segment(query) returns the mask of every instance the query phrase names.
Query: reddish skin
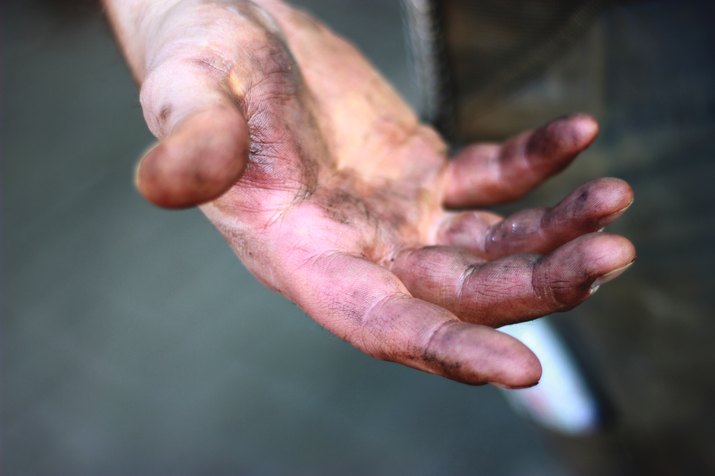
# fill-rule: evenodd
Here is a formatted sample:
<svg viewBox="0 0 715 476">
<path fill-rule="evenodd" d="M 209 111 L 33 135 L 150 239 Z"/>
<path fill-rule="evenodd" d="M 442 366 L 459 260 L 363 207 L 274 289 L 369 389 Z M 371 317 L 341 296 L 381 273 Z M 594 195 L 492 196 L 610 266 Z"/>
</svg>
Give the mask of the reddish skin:
<svg viewBox="0 0 715 476">
<path fill-rule="evenodd" d="M 537 358 L 522 343 L 492 328 L 571 308 L 587 298 L 595 281 L 609 278 L 635 258 L 634 248 L 625 238 L 595 232 L 621 214 L 633 199 L 629 185 L 617 179 L 602 179 L 585 184 L 553 209 L 524 211 L 503 221 L 493 213 L 474 211 L 455 213 L 444 207 L 472 208 L 516 199 L 564 167 L 596 138 L 597 124 L 586 114 L 560 119 L 541 129 L 522 134 L 502 145 L 477 145 L 466 149 L 448 163 L 445 144 L 433 130 L 419 123 L 414 113 L 353 47 L 316 21 L 276 0 L 265 0 L 261 7 L 241 1 L 178 2 L 146 36 L 144 50 L 123 42 L 142 86 L 141 100 L 149 127 L 163 141 L 146 155 L 138 172 L 138 188 L 150 200 L 163 207 L 183 207 L 203 203 L 202 210 L 228 241 L 244 264 L 261 282 L 287 296 L 324 327 L 370 355 L 471 384 L 493 383 L 511 388 L 536 384 L 542 372 Z"/>
</svg>

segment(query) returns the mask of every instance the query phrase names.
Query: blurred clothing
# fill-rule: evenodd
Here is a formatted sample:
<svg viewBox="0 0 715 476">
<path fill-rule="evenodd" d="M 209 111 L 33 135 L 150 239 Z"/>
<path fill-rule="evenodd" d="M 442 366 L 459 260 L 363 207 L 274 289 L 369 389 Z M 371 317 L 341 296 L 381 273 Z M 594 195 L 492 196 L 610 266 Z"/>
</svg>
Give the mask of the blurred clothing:
<svg viewBox="0 0 715 476">
<path fill-rule="evenodd" d="M 604 175 L 624 178 L 634 186 L 636 202 L 614 229 L 635 241 L 639 261 L 626 275 L 606 287 L 590 303 L 578 308 L 563 326 L 568 326 L 575 343 L 593 363 L 619 414 L 614 428 L 604 436 L 584 441 L 563 441 L 579 474 L 715 474 L 715 413 L 711 404 L 715 396 L 715 297 L 715 53 L 715 3 L 704 1 L 580 1 L 570 2 L 481 0 L 477 2 L 448 0 L 442 2 L 446 49 L 453 74 L 454 137 L 461 143 L 476 140 L 500 140 L 522 129 L 533 127 L 554 117 L 576 111 L 591 112 L 602 124 L 601 137 L 567 173 L 529 198 L 535 204 L 554 203 L 576 183 Z"/>
</svg>

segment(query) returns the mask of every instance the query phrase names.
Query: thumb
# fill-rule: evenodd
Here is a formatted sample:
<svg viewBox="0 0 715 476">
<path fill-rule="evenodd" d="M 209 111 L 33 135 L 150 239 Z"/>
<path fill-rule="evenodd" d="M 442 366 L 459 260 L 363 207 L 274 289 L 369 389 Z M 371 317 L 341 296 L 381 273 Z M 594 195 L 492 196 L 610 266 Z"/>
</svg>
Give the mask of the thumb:
<svg viewBox="0 0 715 476">
<path fill-rule="evenodd" d="M 149 76 L 142 86 L 141 101 L 147 123 L 160 142 L 148 151 L 137 166 L 135 178 L 137 188 L 146 199 L 159 206 L 167 208 L 182 208 L 194 206 L 216 199 L 229 189 L 241 176 L 247 163 L 249 138 L 246 120 L 233 99 L 229 97 L 217 81 L 193 64 L 174 64 L 161 67 Z"/>
</svg>

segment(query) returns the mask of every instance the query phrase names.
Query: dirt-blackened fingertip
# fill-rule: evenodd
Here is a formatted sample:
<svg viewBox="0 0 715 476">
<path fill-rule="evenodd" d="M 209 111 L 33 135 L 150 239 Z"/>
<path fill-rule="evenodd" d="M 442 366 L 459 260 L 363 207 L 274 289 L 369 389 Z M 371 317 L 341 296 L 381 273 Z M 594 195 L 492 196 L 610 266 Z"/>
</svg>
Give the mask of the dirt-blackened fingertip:
<svg viewBox="0 0 715 476">
<path fill-rule="evenodd" d="M 595 139 L 598 133 L 599 125 L 591 116 L 583 114 L 576 114 L 555 119 L 533 133 L 526 145 L 526 150 L 529 156 L 558 164 L 557 170 L 564 167 L 579 153 L 589 146 Z"/>
<path fill-rule="evenodd" d="M 600 228 L 610 223 L 622 215 L 633 204 L 633 192 L 629 185 L 620 179 L 602 178 L 587 183 L 578 188 L 574 193 L 561 202 L 575 213 L 588 218 Z"/>
</svg>

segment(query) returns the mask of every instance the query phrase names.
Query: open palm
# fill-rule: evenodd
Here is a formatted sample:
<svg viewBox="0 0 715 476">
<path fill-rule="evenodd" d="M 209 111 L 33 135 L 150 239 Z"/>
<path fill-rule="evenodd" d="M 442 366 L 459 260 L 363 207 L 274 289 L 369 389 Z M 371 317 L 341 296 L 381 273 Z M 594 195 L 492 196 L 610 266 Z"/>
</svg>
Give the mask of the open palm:
<svg viewBox="0 0 715 476">
<path fill-rule="evenodd" d="M 597 124 L 584 114 L 559 119 L 536 131 L 524 133 L 502 144 L 473 145 L 448 161 L 446 147 L 434 130 L 421 124 L 411 110 L 352 46 L 306 15 L 276 1 L 265 2 L 265 9 L 241 0 L 181 4 L 168 12 L 155 33 L 158 39 L 146 55 L 141 100 L 150 129 L 163 141 L 147 154 L 138 171 L 139 188 L 152 202 L 172 208 L 199 204 L 251 272 L 266 285 L 287 296 L 324 327 L 369 354 L 468 383 L 494 383 L 510 387 L 528 386 L 538 381 L 541 370 L 537 359 L 523 344 L 493 328 L 574 307 L 588 297 L 599 284 L 615 276 L 635 259 L 632 245 L 622 237 L 596 232 L 623 213 L 633 199 L 629 185 L 617 179 L 599 179 L 583 185 L 553 208 L 525 210 L 507 218 L 471 209 L 516 199 L 564 167 L 597 136 Z"/>
</svg>

